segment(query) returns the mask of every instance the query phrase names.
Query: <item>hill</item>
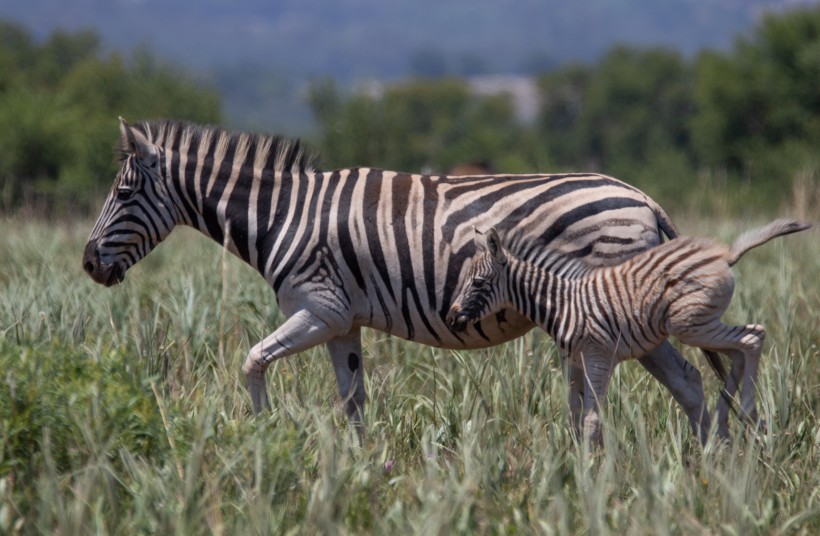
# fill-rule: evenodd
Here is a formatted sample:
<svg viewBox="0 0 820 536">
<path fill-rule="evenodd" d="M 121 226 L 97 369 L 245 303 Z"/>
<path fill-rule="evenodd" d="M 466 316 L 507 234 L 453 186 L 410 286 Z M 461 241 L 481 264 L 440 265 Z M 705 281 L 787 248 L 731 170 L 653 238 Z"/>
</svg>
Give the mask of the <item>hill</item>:
<svg viewBox="0 0 820 536">
<path fill-rule="evenodd" d="M 294 77 L 331 76 L 340 79 L 400 77 L 414 71 L 447 71 L 470 74 L 523 72 L 569 61 L 595 59 L 614 43 L 666 46 L 690 54 L 704 48 L 727 48 L 736 34 L 750 28 L 763 11 L 811 3 L 804 0 L 736 0 L 701 2 L 689 0 L 589 0 L 581 3 L 556 0 L 479 0 L 447 4 L 432 0 L 281 0 L 274 3 L 258 0 L 203 0 L 195 4 L 182 0 L 124 0 L 113 2 L 106 0 L 25 0 L 0 4 L 0 17 L 23 23 L 43 37 L 58 27 L 70 30 L 94 28 L 108 46 L 127 49 L 145 43 L 157 54 L 198 69 L 249 63 L 279 69 Z"/>
</svg>

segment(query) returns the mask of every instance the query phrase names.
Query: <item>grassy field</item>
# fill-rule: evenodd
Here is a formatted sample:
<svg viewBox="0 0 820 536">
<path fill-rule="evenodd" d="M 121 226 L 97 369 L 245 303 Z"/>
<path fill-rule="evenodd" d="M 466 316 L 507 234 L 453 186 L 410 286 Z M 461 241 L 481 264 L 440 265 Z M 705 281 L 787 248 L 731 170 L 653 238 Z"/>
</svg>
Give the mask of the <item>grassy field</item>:
<svg viewBox="0 0 820 536">
<path fill-rule="evenodd" d="M 820 241 L 817 229 L 774 242 L 752 252 L 735 268 L 738 284 L 728 321 L 764 323 L 768 331 L 760 378 L 759 406 L 770 427 L 767 435 L 743 439 L 736 428 L 731 446 L 711 440 L 704 450 L 693 439 L 684 416 L 667 394 L 635 361 L 619 366 L 611 385 L 605 421 L 605 450 L 591 453 L 573 442 L 566 427 L 566 389 L 552 344 L 539 332 L 485 351 L 451 352 L 407 343 L 369 330 L 364 335 L 368 393 L 366 445 L 356 449 L 345 424 L 325 348 L 318 348 L 275 364 L 267 376 L 273 411 L 253 418 L 240 367 L 248 348 L 282 322 L 273 294 L 251 270 L 190 230 L 181 230 L 129 273 L 124 284 L 110 290 L 94 284 L 81 271 L 80 258 L 90 222 L 50 224 L 18 218 L 3 220 L 0 253 L 0 533 L 113 534 L 360 534 L 497 534 L 820 533 Z M 731 239 L 754 222 L 679 220 L 682 230 Z M 710 407 L 714 406 L 719 384 L 697 351 L 683 351 L 703 371 Z"/>
</svg>

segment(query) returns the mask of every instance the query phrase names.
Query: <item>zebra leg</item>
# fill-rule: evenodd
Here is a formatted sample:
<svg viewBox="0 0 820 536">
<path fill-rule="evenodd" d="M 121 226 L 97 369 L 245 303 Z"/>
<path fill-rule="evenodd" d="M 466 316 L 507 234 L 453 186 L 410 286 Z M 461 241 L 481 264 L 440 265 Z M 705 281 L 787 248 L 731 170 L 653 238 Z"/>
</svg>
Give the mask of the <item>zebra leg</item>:
<svg viewBox="0 0 820 536">
<path fill-rule="evenodd" d="M 568 384 L 568 399 L 570 423 L 571 430 L 575 433 L 578 440 L 582 439 L 582 421 L 584 398 L 584 387 L 585 383 L 583 367 L 579 360 L 566 356 L 562 351 L 561 358 L 564 364 L 565 373 Z"/>
<path fill-rule="evenodd" d="M 361 345 L 360 328 L 355 328 L 346 334 L 326 342 L 334 369 L 340 396 L 344 402 L 346 415 L 349 423 L 355 430 L 358 437 L 359 444 L 363 445 L 364 434 L 363 415 L 366 394 L 364 378 L 364 364 Z"/>
<path fill-rule="evenodd" d="M 744 346 L 743 352 L 745 361 L 743 374 L 741 394 L 741 409 L 745 417 L 753 424 L 759 426 L 763 431 L 766 427 L 765 422 L 759 419 L 755 401 L 757 386 L 757 376 L 762 349 L 762 343 L 765 337 L 765 331 L 762 325 L 747 325 L 741 342 Z"/>
<path fill-rule="evenodd" d="M 743 385 L 741 396 L 741 415 L 746 420 L 757 421 L 757 413 L 755 403 L 756 380 L 763 339 L 765 335 L 764 327 L 757 325 L 749 325 L 742 327 L 734 327 L 726 325 L 719 321 L 699 326 L 696 331 L 688 331 L 687 325 L 677 335 L 679 339 L 687 344 L 724 352 L 731 356 L 732 362 L 731 370 L 724 389 L 724 396 L 719 397 L 717 409 L 719 422 L 719 435 L 724 438 L 728 437 L 728 420 L 729 404 L 727 399 L 734 396 L 740 381 Z"/>
<path fill-rule="evenodd" d="M 340 329 L 333 327 L 316 315 L 303 308 L 291 316 L 278 328 L 270 335 L 251 349 L 243 366 L 243 371 L 246 376 L 253 407 L 254 413 L 259 413 L 264 407 L 269 410 L 270 406 L 265 387 L 264 374 L 272 361 L 310 348 L 326 342 L 339 334 Z M 346 328 L 343 332 L 350 330 Z"/>
<path fill-rule="evenodd" d="M 581 362 L 585 382 L 584 389 L 584 416 L 583 420 L 584 438 L 594 445 L 603 445 L 603 437 L 600 420 L 600 409 L 605 403 L 607 389 L 613 366 L 613 358 L 602 352 L 586 351 L 581 354 Z"/>
<path fill-rule="evenodd" d="M 683 358 L 676 348 L 667 340 L 644 356 L 638 359 L 642 366 L 665 387 L 669 390 L 675 400 L 683 409 L 689 421 L 694 434 L 705 444 L 711 424 L 711 419 L 705 401 L 701 374 L 699 370 Z"/>
<path fill-rule="evenodd" d="M 733 400 L 744 372 L 744 360 L 743 355 L 740 351 L 734 350 L 725 350 L 731 361 L 731 367 L 719 397 L 718 398 L 715 412 L 716 412 L 718 424 L 718 437 L 724 440 L 730 440 L 729 423 L 730 401 Z"/>
</svg>

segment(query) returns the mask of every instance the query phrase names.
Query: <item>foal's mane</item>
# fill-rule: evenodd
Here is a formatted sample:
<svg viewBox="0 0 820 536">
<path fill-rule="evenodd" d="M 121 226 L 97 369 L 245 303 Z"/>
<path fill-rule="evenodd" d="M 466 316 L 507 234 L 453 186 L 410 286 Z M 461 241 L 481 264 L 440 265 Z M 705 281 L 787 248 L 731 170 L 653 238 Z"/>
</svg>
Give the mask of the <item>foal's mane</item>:
<svg viewBox="0 0 820 536">
<path fill-rule="evenodd" d="M 506 236 L 502 236 L 502 244 L 510 255 L 528 264 L 562 277 L 574 278 L 582 276 L 595 268 L 582 259 L 565 252 L 540 244 L 524 238 L 523 234 L 514 231 Z"/>
</svg>

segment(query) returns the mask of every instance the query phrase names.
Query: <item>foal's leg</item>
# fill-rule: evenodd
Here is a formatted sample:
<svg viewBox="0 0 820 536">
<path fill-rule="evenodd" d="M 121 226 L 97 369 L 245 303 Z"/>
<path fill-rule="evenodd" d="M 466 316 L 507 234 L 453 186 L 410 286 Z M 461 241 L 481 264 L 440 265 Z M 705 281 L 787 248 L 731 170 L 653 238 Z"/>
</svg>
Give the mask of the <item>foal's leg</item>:
<svg viewBox="0 0 820 536">
<path fill-rule="evenodd" d="M 607 389 L 614 363 L 614 358 L 600 351 L 587 350 L 581 353 L 580 358 L 584 380 L 584 416 L 583 420 L 584 436 L 592 444 L 601 445 L 603 441 L 600 419 L 600 409 L 605 403 Z"/>
<path fill-rule="evenodd" d="M 762 349 L 762 343 L 765 337 L 765 331 L 762 325 L 749 325 L 745 326 L 746 333 L 741 341 L 745 346 L 745 356 L 746 360 L 743 375 L 741 395 L 741 408 L 743 413 L 751 422 L 765 426 L 765 423 L 759 423 L 757 410 L 755 404 L 755 397 L 757 385 L 757 377 Z"/>
<path fill-rule="evenodd" d="M 716 411 L 718 422 L 718 436 L 726 441 L 730 438 L 728 420 L 731 400 L 733 400 L 741 381 L 744 369 L 745 359 L 743 353 L 738 350 L 726 350 L 725 352 L 730 358 L 731 362 L 731 366 L 717 401 Z"/>
<path fill-rule="evenodd" d="M 574 359 L 566 354 L 564 350 L 559 349 L 559 353 L 565 378 L 568 386 L 568 398 L 570 429 L 576 434 L 576 438 L 582 439 L 582 417 L 584 398 L 584 377 L 582 365 L 579 359 Z"/>
<path fill-rule="evenodd" d="M 764 329 L 760 325 L 728 326 L 718 321 L 714 322 L 694 329 L 685 326 L 673 333 L 684 343 L 726 353 L 732 358 L 732 367 L 724 388 L 725 394 L 731 398 L 737 390 L 738 382 L 742 382 L 741 401 L 741 414 L 747 420 L 757 423 L 757 412 L 755 406 L 755 391 L 757 374 L 763 339 L 765 335 Z M 722 395 L 718 402 L 717 410 L 719 423 L 719 434 L 723 437 L 728 437 L 728 402 Z"/>
</svg>

